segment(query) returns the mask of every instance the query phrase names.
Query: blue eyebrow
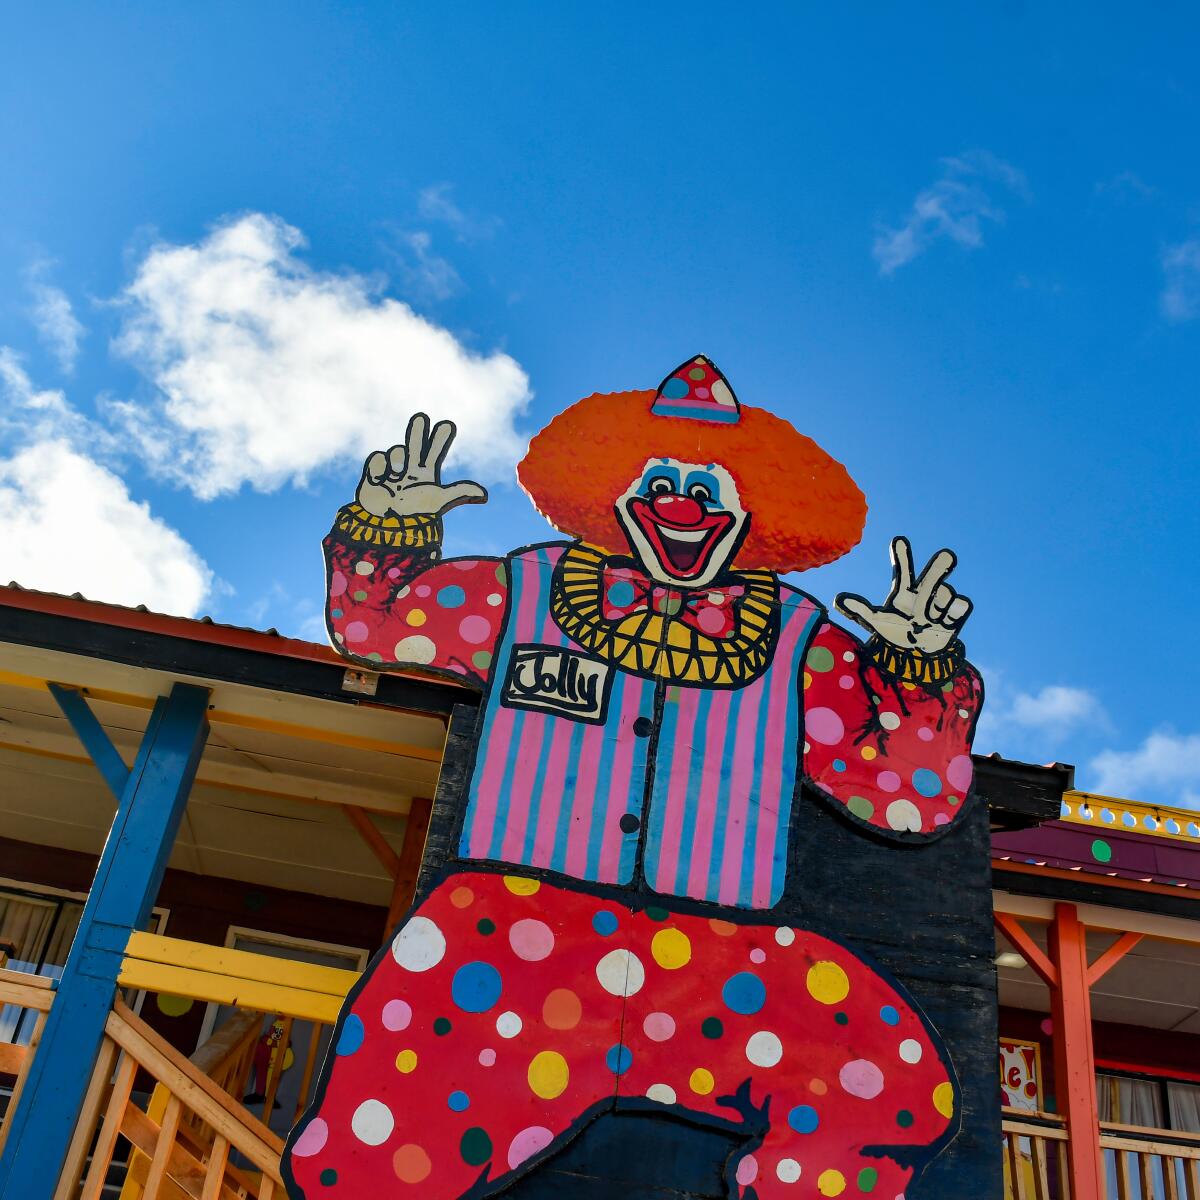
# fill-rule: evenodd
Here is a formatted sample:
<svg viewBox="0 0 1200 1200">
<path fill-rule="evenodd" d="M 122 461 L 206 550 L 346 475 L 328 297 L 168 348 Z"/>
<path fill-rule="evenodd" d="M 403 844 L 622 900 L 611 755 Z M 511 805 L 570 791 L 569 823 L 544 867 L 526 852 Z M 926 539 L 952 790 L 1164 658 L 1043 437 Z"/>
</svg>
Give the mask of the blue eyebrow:
<svg viewBox="0 0 1200 1200">
<path fill-rule="evenodd" d="M 680 483 L 680 475 L 677 468 L 667 465 L 668 460 L 662 460 L 664 465 L 648 468 L 641 479 L 642 487 L 650 483 L 655 478 L 665 478 L 670 479 L 678 491 Z"/>
<path fill-rule="evenodd" d="M 712 503 L 721 504 L 719 483 L 715 476 L 707 471 L 693 470 L 688 475 L 684 489 L 685 493 L 693 483 L 701 483 L 708 487 Z"/>
</svg>

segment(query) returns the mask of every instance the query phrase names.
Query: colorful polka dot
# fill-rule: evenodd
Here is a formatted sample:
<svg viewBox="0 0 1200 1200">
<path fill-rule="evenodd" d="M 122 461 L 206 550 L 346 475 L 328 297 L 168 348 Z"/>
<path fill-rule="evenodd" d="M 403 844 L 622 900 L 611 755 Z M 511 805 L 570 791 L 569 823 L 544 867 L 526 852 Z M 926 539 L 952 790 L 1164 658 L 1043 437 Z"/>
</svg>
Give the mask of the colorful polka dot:
<svg viewBox="0 0 1200 1200">
<path fill-rule="evenodd" d="M 698 1095 L 708 1095 L 714 1090 L 715 1084 L 714 1076 L 708 1069 L 700 1067 L 693 1070 L 689 1077 L 689 1088 Z"/>
<path fill-rule="evenodd" d="M 648 1088 L 646 1094 L 649 1099 L 665 1104 L 675 1104 L 677 1099 L 675 1091 L 671 1086 L 664 1083 L 655 1083 Z"/>
<path fill-rule="evenodd" d="M 767 1068 L 774 1067 L 782 1059 L 783 1051 L 782 1043 L 777 1035 L 769 1031 L 757 1031 L 748 1040 L 745 1051 L 747 1060 L 755 1066 Z"/>
<path fill-rule="evenodd" d="M 510 1169 L 514 1169 L 550 1145 L 554 1135 L 550 1129 L 540 1126 L 530 1126 L 519 1132 L 511 1141 L 507 1157 Z"/>
<path fill-rule="evenodd" d="M 856 1181 L 858 1190 L 863 1193 L 869 1193 L 873 1191 L 878 1181 L 878 1172 L 875 1168 L 867 1167 L 859 1171 Z"/>
<path fill-rule="evenodd" d="M 433 662 L 436 656 L 436 645 L 431 639 L 423 635 L 413 635 L 400 639 L 393 650 L 397 662 L 419 665 L 427 665 Z"/>
<path fill-rule="evenodd" d="M 792 1184 L 798 1181 L 802 1173 L 801 1164 L 793 1158 L 785 1157 L 780 1160 L 776 1168 L 776 1176 L 779 1181 L 785 1184 Z"/>
<path fill-rule="evenodd" d="M 377 1146 L 383 1144 L 392 1133 L 395 1123 L 391 1110 L 383 1103 L 376 1099 L 369 1099 L 362 1102 L 356 1109 L 351 1118 L 351 1130 L 358 1140 L 368 1146 Z"/>
<path fill-rule="evenodd" d="M 436 596 L 437 603 L 441 608 L 452 609 L 460 607 L 466 602 L 466 594 L 463 588 L 457 585 L 450 585 L 440 589 Z"/>
<path fill-rule="evenodd" d="M 608 937 L 618 929 L 618 919 L 611 911 L 601 910 L 592 917 L 592 927 L 599 935 Z"/>
<path fill-rule="evenodd" d="M 336 1046 L 335 1053 L 339 1056 L 347 1056 L 355 1054 L 361 1047 L 365 1038 L 365 1030 L 362 1020 L 357 1014 L 352 1013 L 344 1019 Z"/>
<path fill-rule="evenodd" d="M 954 1115 L 954 1093 L 952 1085 L 944 1080 L 934 1088 L 932 1098 L 934 1107 L 939 1114 L 948 1119 Z"/>
<path fill-rule="evenodd" d="M 462 1158 L 468 1165 L 479 1166 L 488 1161 L 492 1154 L 492 1144 L 490 1138 L 485 1130 L 479 1127 L 473 1127 L 464 1132 L 460 1144 L 460 1153 Z"/>
<path fill-rule="evenodd" d="M 840 1195 L 845 1191 L 846 1185 L 845 1177 L 840 1171 L 831 1168 L 824 1171 L 818 1176 L 817 1186 L 821 1195 L 825 1197 L 835 1197 Z"/>
<path fill-rule="evenodd" d="M 523 1022 L 519 1015 L 509 1009 L 496 1018 L 496 1030 L 500 1037 L 507 1039 L 512 1039 L 522 1032 Z"/>
<path fill-rule="evenodd" d="M 611 1047 L 606 1054 L 606 1064 L 609 1070 L 618 1076 L 625 1073 L 632 1067 L 633 1057 L 628 1047 L 619 1044 Z"/>
<path fill-rule="evenodd" d="M 731 1011 L 743 1015 L 751 1015 L 761 1010 L 766 1000 L 766 989 L 761 979 L 751 972 L 739 972 L 728 979 L 722 988 L 722 998 L 725 1004 Z"/>
<path fill-rule="evenodd" d="M 664 1042 L 673 1037 L 676 1031 L 675 1019 L 665 1012 L 652 1012 L 646 1016 L 643 1022 L 643 1031 L 650 1040 L 657 1042 Z"/>
<path fill-rule="evenodd" d="M 938 796 L 942 789 L 942 781 L 935 772 L 927 768 L 919 768 L 912 773 L 912 786 L 919 795 L 930 798 Z"/>
<path fill-rule="evenodd" d="M 540 1051 L 530 1062 L 527 1071 L 527 1077 L 530 1089 L 540 1098 L 548 1100 L 555 1099 L 565 1091 L 569 1082 L 569 1067 L 564 1057 L 558 1051 Z"/>
<path fill-rule="evenodd" d="M 800 1105 L 792 1109 L 788 1115 L 788 1123 L 792 1129 L 801 1134 L 812 1134 L 819 1126 L 819 1117 L 816 1109 L 809 1105 Z"/>
<path fill-rule="evenodd" d="M 848 798 L 847 807 L 852 814 L 862 820 L 870 820 L 874 812 L 874 805 L 867 799 L 857 794 Z"/>
<path fill-rule="evenodd" d="M 831 1005 L 839 1003 L 849 994 L 850 988 L 849 978 L 844 970 L 837 963 L 830 961 L 818 961 L 809 968 L 806 977 L 806 986 L 810 995 L 821 1004 Z"/>
<path fill-rule="evenodd" d="M 900 1018 L 900 1014 L 894 1006 L 886 1005 L 880 1009 L 880 1018 L 886 1025 L 894 1027 L 899 1024 Z"/>
<path fill-rule="evenodd" d="M 905 1039 L 899 1045 L 899 1056 L 902 1061 L 911 1065 L 917 1064 L 922 1060 L 923 1050 L 921 1043 L 914 1039 Z"/>
<path fill-rule="evenodd" d="M 507 875 L 502 878 L 507 891 L 519 896 L 532 896 L 539 891 L 541 884 L 539 880 L 518 876 Z"/>
<path fill-rule="evenodd" d="M 463 641 L 473 645 L 477 645 L 487 641 L 491 633 L 492 625 L 486 618 L 478 615 L 471 615 L 464 618 L 460 623 L 458 631 Z"/>
<path fill-rule="evenodd" d="M 469 887 L 461 886 L 454 889 L 450 895 L 450 902 L 455 908 L 463 909 L 470 906 L 474 899 L 474 893 Z"/>
<path fill-rule="evenodd" d="M 444 957 L 446 950 L 446 939 L 435 922 L 424 916 L 414 916 L 395 937 L 392 944 L 392 953 L 396 962 L 402 969 L 416 973 L 424 972 L 436 966 Z"/>
<path fill-rule="evenodd" d="M 844 1091 L 853 1096 L 863 1099 L 874 1099 L 884 1088 L 884 1076 L 878 1066 L 866 1059 L 856 1059 L 844 1064 L 839 1072 L 839 1081 Z"/>
<path fill-rule="evenodd" d="M 423 1182 L 432 1171 L 432 1163 L 426 1151 L 420 1146 L 413 1144 L 405 1144 L 397 1149 L 393 1157 L 393 1172 L 402 1183 L 415 1184 Z"/>
<path fill-rule="evenodd" d="M 312 1119 L 292 1147 L 291 1153 L 294 1157 L 303 1158 L 314 1156 L 323 1149 L 328 1139 L 329 1130 L 326 1121 L 319 1117 Z"/>
<path fill-rule="evenodd" d="M 450 1093 L 447 1103 L 449 1108 L 455 1112 L 461 1112 L 466 1110 L 470 1104 L 469 1096 L 463 1091 L 457 1090 Z"/>
<path fill-rule="evenodd" d="M 651 945 L 651 954 L 657 964 L 667 970 L 676 970 L 685 966 L 691 960 L 692 950 L 690 939 L 682 931 L 672 928 L 660 930 L 654 935 Z"/>
<path fill-rule="evenodd" d="M 415 1051 L 411 1049 L 404 1049 L 397 1054 L 395 1061 L 395 1066 L 398 1071 L 403 1074 L 411 1074 L 416 1068 L 418 1064 L 418 1057 Z"/>
<path fill-rule="evenodd" d="M 755 1155 L 747 1154 L 738 1163 L 735 1173 L 736 1182 L 744 1187 L 754 1182 L 758 1175 L 759 1168 Z"/>
<path fill-rule="evenodd" d="M 519 959 L 532 962 L 544 960 L 551 954 L 555 943 L 554 934 L 546 923 L 540 920 L 530 918 L 517 921 L 511 928 L 509 934 L 510 946 Z"/>
<path fill-rule="evenodd" d="M 835 662 L 832 652 L 826 647 L 819 645 L 814 645 L 807 653 L 805 661 L 809 669 L 818 673 L 824 673 L 833 669 Z"/>
<path fill-rule="evenodd" d="M 622 948 L 611 951 L 599 961 L 596 968 L 596 976 L 604 990 L 615 996 L 632 996 L 640 991 L 645 981 L 645 968 L 637 956 L 626 949 Z"/>
<path fill-rule="evenodd" d="M 563 1031 L 575 1028 L 580 1022 L 582 1015 L 582 1003 L 574 991 L 560 987 L 550 992 L 543 1003 L 543 1022 L 550 1028 Z"/>
<path fill-rule="evenodd" d="M 499 1000 L 502 990 L 502 980 L 499 972 L 493 965 L 475 960 L 457 969 L 452 982 L 451 993 L 454 1003 L 465 1012 L 480 1013 L 492 1008 Z"/>
<path fill-rule="evenodd" d="M 833 709 L 826 707 L 816 707 L 805 713 L 805 733 L 810 740 L 828 746 L 836 745 L 843 739 L 845 731 L 842 719 Z"/>
<path fill-rule="evenodd" d="M 427 614 L 421 608 L 413 608 L 405 615 L 405 620 L 408 625 L 414 627 L 421 627 L 427 622 Z"/>
</svg>

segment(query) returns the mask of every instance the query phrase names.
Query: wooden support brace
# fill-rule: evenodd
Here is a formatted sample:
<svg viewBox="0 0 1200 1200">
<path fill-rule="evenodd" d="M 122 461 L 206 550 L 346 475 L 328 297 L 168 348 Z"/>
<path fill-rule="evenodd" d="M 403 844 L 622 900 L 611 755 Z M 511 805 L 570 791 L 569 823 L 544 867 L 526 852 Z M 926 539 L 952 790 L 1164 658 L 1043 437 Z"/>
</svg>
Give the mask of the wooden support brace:
<svg viewBox="0 0 1200 1200">
<path fill-rule="evenodd" d="M 1056 967 L 1013 915 L 996 911 L 993 915 L 995 924 L 1016 948 L 1045 983 L 1052 988 L 1056 988 L 1059 983 L 1058 971 Z"/>
<path fill-rule="evenodd" d="M 356 805 L 342 805 L 342 810 L 394 882 L 398 878 L 401 868 L 401 858 L 390 846 L 366 811 Z"/>
<path fill-rule="evenodd" d="M 433 803 L 431 798 L 414 797 L 409 811 L 393 893 L 387 917 L 385 936 L 389 936 L 413 900 L 428 832 Z"/>
<path fill-rule="evenodd" d="M 50 681 L 46 686 L 81 742 L 95 766 L 99 769 L 114 797 L 119 801 L 128 783 L 129 769 L 116 749 L 80 691 Z"/>
<path fill-rule="evenodd" d="M 1097 958 L 1088 968 L 1088 983 L 1089 987 L 1093 985 L 1108 972 L 1112 967 L 1141 941 L 1144 935 L 1140 933 L 1126 932 Z"/>
</svg>

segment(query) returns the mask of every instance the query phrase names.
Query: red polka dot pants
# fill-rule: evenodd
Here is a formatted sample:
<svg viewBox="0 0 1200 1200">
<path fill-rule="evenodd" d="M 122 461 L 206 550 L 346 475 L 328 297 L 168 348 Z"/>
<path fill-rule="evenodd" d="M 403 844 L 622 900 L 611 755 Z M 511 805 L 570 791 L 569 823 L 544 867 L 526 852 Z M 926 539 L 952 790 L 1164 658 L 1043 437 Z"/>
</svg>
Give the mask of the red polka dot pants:
<svg viewBox="0 0 1200 1200">
<path fill-rule="evenodd" d="M 872 1194 L 890 1200 L 902 1194 L 923 1149 L 943 1141 L 954 1120 L 956 1089 L 940 1051 L 906 998 L 844 947 L 802 930 L 673 914 L 664 908 L 633 912 L 615 902 L 522 878 L 475 872 L 451 876 L 410 916 L 357 993 L 323 1072 L 320 1097 L 290 1138 L 287 1159 L 297 1198 L 332 1200 L 410 1196 L 436 1200 L 489 1194 L 551 1154 L 600 1111 L 616 1106 L 674 1112 L 746 1132 L 746 1145 L 727 1165 L 730 1196 L 779 1200 Z"/>
</svg>

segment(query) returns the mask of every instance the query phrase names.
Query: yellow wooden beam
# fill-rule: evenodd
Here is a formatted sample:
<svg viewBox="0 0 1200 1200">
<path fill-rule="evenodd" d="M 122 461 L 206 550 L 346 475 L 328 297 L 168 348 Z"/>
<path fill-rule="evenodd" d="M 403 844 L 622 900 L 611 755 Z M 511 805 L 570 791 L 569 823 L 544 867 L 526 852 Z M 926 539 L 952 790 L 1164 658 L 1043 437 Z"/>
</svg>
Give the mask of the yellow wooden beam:
<svg viewBox="0 0 1200 1200">
<path fill-rule="evenodd" d="M 326 729 L 216 709 L 208 712 L 209 722 L 273 733 L 352 748 L 370 750 L 402 757 L 440 763 L 443 755 L 442 748 L 431 748 Z M 78 685 L 66 685 L 77 687 L 88 699 L 147 709 L 153 708 L 154 698 Z M 32 690 L 46 691 L 49 680 L 0 670 L 0 684 Z"/>
<path fill-rule="evenodd" d="M 189 969 L 232 978 L 274 983 L 294 988 L 343 998 L 359 976 L 357 972 L 142 932 L 133 932 L 125 949 L 126 961 L 137 960 Z"/>
</svg>

